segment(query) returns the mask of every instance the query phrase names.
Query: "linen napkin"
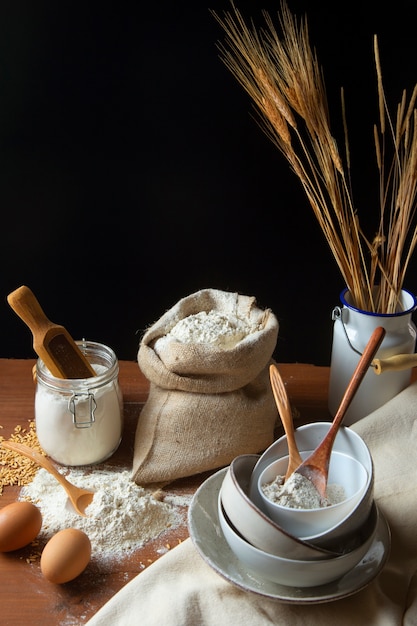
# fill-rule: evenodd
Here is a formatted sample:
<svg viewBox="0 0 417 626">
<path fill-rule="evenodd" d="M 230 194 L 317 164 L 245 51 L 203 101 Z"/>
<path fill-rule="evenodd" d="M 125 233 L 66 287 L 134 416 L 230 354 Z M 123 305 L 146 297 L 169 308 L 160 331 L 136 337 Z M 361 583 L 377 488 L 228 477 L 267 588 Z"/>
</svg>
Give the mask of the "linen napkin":
<svg viewBox="0 0 417 626">
<path fill-rule="evenodd" d="M 417 385 L 416 381 L 386 404 L 351 427 L 366 440 L 373 457 L 375 472 L 375 500 L 390 526 L 392 539 L 390 555 L 381 573 L 363 590 L 346 598 L 321 604 L 286 604 L 239 589 L 224 579 L 208 566 L 188 539 L 158 560 L 124 587 L 90 619 L 87 626 L 162 626 L 269 626 L 273 625 L 310 626 L 352 626 L 417 626 Z"/>
</svg>

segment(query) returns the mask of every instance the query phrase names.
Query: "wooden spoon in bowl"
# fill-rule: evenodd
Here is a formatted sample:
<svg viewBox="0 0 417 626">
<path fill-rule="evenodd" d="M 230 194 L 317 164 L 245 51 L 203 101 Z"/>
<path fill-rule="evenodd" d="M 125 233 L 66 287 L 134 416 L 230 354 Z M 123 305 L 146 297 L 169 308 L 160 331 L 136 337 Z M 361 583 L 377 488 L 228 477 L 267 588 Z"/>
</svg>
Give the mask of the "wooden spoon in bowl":
<svg viewBox="0 0 417 626">
<path fill-rule="evenodd" d="M 286 471 L 285 480 L 301 465 L 303 461 L 299 452 L 294 433 L 293 417 L 289 400 L 284 383 L 277 367 L 272 363 L 269 370 L 271 385 L 274 397 L 287 438 L 289 457 L 287 472 Z"/>
<path fill-rule="evenodd" d="M 385 329 L 382 327 L 377 327 L 374 331 L 368 343 L 365 348 L 346 390 L 329 430 L 327 434 L 322 441 L 310 455 L 295 471 L 309 479 L 314 485 L 323 499 L 326 498 L 326 493 L 329 465 L 334 440 L 347 410 L 363 379 L 369 368 L 376 353 L 380 346 L 385 335 Z"/>
<path fill-rule="evenodd" d="M 37 451 L 30 447 L 16 442 L 8 441 L 2 441 L 1 445 L 5 448 L 12 450 L 24 456 L 29 458 L 52 474 L 65 490 L 74 509 L 80 515 L 86 517 L 85 510 L 92 501 L 94 496 L 94 492 L 83 488 L 78 487 L 68 481 L 58 470 L 49 459 L 44 456 Z"/>
</svg>

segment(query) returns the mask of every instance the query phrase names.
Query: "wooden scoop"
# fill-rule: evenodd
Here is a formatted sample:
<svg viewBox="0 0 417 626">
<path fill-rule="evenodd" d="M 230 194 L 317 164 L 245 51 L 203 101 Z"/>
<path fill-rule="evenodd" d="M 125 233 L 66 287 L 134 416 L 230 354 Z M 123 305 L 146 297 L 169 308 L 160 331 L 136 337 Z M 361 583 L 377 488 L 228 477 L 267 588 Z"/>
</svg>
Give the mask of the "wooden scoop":
<svg viewBox="0 0 417 626">
<path fill-rule="evenodd" d="M 63 326 L 52 323 L 46 316 L 32 291 L 27 286 L 22 286 L 8 295 L 7 299 L 10 306 L 32 331 L 33 337 L 33 348 L 53 376 L 66 379 L 85 378 L 96 376 L 95 371 L 68 332 Z"/>
<path fill-rule="evenodd" d="M 85 517 L 86 515 L 85 510 L 92 501 L 94 496 L 94 492 L 78 487 L 69 482 L 46 457 L 32 448 L 20 443 L 9 441 L 2 441 L 1 445 L 5 448 L 12 450 L 24 456 L 29 458 L 52 474 L 63 487 L 65 490 L 73 507 L 78 514 Z"/>
<path fill-rule="evenodd" d="M 298 468 L 303 461 L 299 452 L 294 433 L 293 418 L 289 400 L 285 386 L 278 369 L 274 364 L 271 364 L 269 369 L 270 375 L 271 385 L 276 404 L 283 424 L 287 439 L 289 455 L 289 459 L 287 471 L 285 477 L 285 481 Z"/>
<path fill-rule="evenodd" d="M 385 329 L 382 327 L 377 327 L 374 331 L 368 343 L 365 348 L 342 399 L 340 405 L 327 434 L 322 441 L 310 455 L 295 471 L 296 472 L 303 475 L 313 483 L 322 498 L 326 498 L 326 491 L 330 458 L 335 437 L 347 410 L 369 367 L 385 335 Z"/>
</svg>

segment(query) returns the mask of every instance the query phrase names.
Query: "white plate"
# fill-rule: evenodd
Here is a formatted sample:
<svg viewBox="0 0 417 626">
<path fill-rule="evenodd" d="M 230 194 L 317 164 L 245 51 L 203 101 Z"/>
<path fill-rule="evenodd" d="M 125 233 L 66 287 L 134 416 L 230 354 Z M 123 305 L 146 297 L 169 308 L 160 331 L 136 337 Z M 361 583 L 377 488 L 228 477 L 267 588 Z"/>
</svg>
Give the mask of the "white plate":
<svg viewBox="0 0 417 626">
<path fill-rule="evenodd" d="M 359 564 L 339 580 L 329 584 L 308 588 L 289 587 L 268 581 L 248 571 L 245 567 L 235 556 L 227 544 L 220 527 L 217 508 L 218 496 L 227 468 L 224 468 L 211 476 L 199 487 L 190 504 L 188 515 L 188 525 L 191 538 L 197 550 L 206 563 L 227 581 L 243 590 L 286 603 L 301 604 L 314 604 L 327 602 L 350 596 L 366 587 L 381 571 L 388 557 L 391 540 L 389 527 L 381 512 L 375 539 L 368 552 Z"/>
</svg>

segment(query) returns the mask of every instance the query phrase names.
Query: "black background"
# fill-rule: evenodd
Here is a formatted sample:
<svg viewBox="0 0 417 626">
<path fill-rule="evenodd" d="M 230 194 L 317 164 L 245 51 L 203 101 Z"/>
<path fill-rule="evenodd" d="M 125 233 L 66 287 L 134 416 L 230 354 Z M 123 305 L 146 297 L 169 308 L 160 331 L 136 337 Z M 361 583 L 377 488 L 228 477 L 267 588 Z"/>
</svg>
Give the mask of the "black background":
<svg viewBox="0 0 417 626">
<path fill-rule="evenodd" d="M 142 3 L 1 0 L 0 5 L 0 205 L 2 215 L 0 305 L 0 357 L 34 358 L 31 332 L 6 303 L 6 295 L 24 283 L 34 291 L 50 320 L 64 325 L 75 339 L 83 337 L 112 346 L 119 359 L 135 359 L 142 331 L 183 297 L 206 286 L 256 296 L 259 306 L 273 309 L 281 324 L 275 357 L 282 362 L 307 362 L 328 366 L 330 358 L 333 307 L 337 305 L 344 283 L 296 177 L 254 121 L 251 102 L 219 58 L 216 43 L 224 34 L 209 9 L 220 13 L 231 8 L 228 0 Z M 345 88 L 356 204 L 363 224 L 375 229 L 379 203 L 372 129 L 378 115 L 372 36 L 378 33 L 385 88 L 393 112 L 404 88 L 410 93 L 417 79 L 416 1 L 338 3 L 289 0 L 289 8 L 298 15 L 307 14 L 311 39 L 323 67 L 336 135 L 340 126 L 339 88 Z M 262 26 L 261 8 L 276 16 L 280 1 L 235 0 L 243 15 Z M 416 264 L 413 260 L 404 287 L 417 293 Z"/>
</svg>

